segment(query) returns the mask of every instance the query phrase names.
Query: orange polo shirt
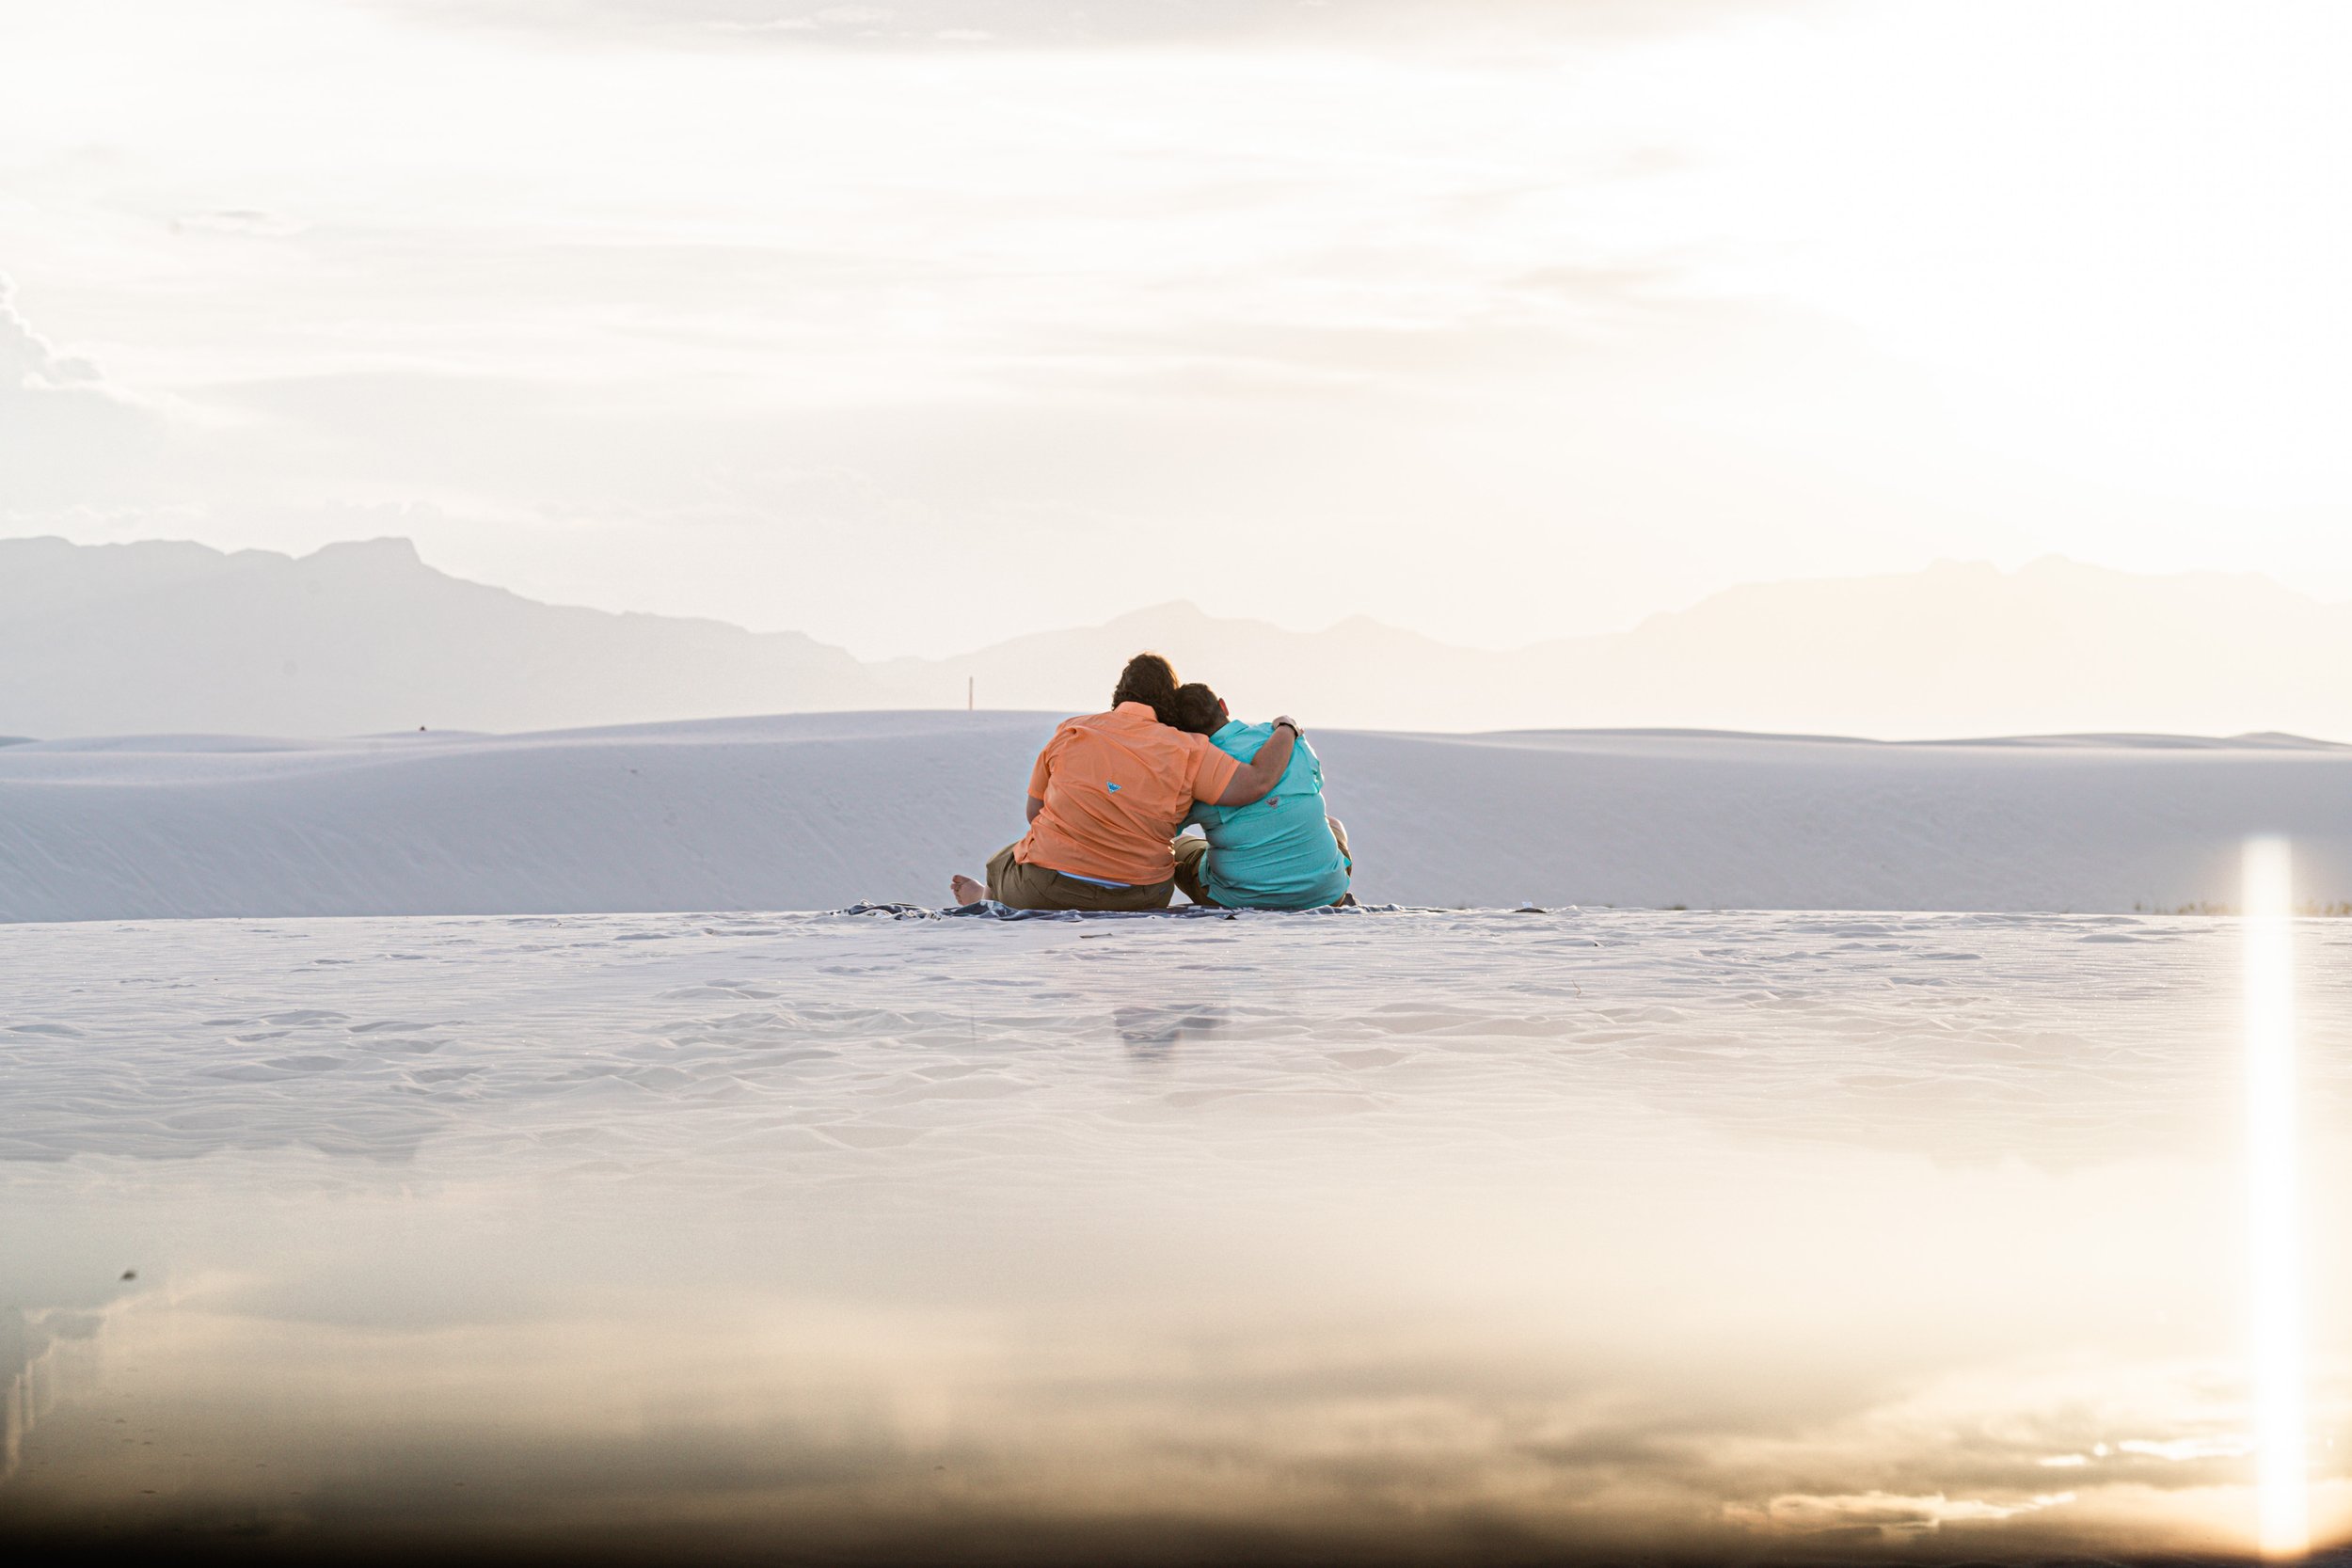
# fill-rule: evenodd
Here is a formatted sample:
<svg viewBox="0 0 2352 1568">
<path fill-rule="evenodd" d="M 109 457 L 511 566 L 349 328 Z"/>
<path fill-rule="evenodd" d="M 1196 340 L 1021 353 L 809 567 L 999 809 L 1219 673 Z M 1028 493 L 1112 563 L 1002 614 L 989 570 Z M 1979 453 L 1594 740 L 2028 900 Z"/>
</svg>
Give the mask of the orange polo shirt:
<svg viewBox="0 0 2352 1568">
<path fill-rule="evenodd" d="M 1061 724 L 1036 762 L 1027 792 L 1045 805 L 1014 852 L 1016 861 L 1078 876 L 1135 885 L 1152 885 L 1171 879 L 1175 870 L 1170 844 L 1195 801 L 1213 801 L 1226 791 L 1242 766 L 1205 738 L 1161 724 L 1149 705 L 1126 701 L 1110 712 L 1069 720 Z"/>
</svg>

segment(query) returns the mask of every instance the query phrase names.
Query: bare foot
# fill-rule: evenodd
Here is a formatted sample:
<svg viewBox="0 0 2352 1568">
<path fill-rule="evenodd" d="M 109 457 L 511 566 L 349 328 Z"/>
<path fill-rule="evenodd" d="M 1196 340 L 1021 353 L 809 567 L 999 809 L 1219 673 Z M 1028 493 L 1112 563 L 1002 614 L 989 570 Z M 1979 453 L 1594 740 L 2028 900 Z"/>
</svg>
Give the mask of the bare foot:
<svg viewBox="0 0 2352 1568">
<path fill-rule="evenodd" d="M 957 875 L 951 880 L 951 893 L 959 907 L 987 900 L 988 895 L 986 885 L 963 875 Z"/>
</svg>

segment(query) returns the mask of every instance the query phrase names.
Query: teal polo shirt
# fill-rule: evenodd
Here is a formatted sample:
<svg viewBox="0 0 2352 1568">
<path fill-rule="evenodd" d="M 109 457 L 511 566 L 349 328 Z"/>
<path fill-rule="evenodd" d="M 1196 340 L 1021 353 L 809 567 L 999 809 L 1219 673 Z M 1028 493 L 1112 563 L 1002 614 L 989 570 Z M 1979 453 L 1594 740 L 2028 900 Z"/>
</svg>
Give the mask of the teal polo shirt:
<svg viewBox="0 0 2352 1568">
<path fill-rule="evenodd" d="M 1351 874 L 1327 822 L 1321 762 L 1302 736 L 1279 784 L 1262 800 L 1239 807 L 1196 803 L 1186 820 L 1203 828 L 1210 847 L 1203 875 L 1204 889 L 1216 903 L 1229 908 L 1305 909 L 1331 905 L 1347 892 Z M 1219 749 L 1246 764 L 1272 736 L 1274 725 L 1228 722 L 1208 738 Z"/>
</svg>

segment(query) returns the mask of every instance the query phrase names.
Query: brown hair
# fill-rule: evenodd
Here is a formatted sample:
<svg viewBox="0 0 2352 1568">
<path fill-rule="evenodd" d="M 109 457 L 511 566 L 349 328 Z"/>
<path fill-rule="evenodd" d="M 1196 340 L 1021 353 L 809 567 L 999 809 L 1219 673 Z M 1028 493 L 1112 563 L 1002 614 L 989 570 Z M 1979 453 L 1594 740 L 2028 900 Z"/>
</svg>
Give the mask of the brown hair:
<svg viewBox="0 0 2352 1568">
<path fill-rule="evenodd" d="M 1212 689 L 1203 683 L 1189 683 L 1179 688 L 1173 696 L 1174 727 L 1201 736 L 1211 736 L 1227 722 L 1227 713 L 1224 703 Z"/>
<path fill-rule="evenodd" d="M 1179 682 L 1169 660 L 1155 653 L 1141 653 L 1131 658 L 1126 664 L 1112 695 L 1113 708 L 1124 702 L 1139 702 L 1151 706 L 1161 723 L 1176 727 L 1175 699 Z"/>
</svg>

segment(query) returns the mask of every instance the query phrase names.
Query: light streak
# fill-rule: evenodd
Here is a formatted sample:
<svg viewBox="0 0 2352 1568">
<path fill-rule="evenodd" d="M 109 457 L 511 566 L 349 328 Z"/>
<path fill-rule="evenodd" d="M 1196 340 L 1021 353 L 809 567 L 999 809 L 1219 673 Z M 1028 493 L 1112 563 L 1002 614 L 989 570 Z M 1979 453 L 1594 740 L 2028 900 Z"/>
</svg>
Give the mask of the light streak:
<svg viewBox="0 0 2352 1568">
<path fill-rule="evenodd" d="M 2309 1552 L 2308 1489 L 2294 1005 L 2292 876 L 2289 846 L 2280 838 L 2254 838 L 2246 844 L 2244 866 L 2245 1004 L 2251 1374 L 2260 1552 L 2271 1560 L 2300 1558 Z"/>
</svg>

